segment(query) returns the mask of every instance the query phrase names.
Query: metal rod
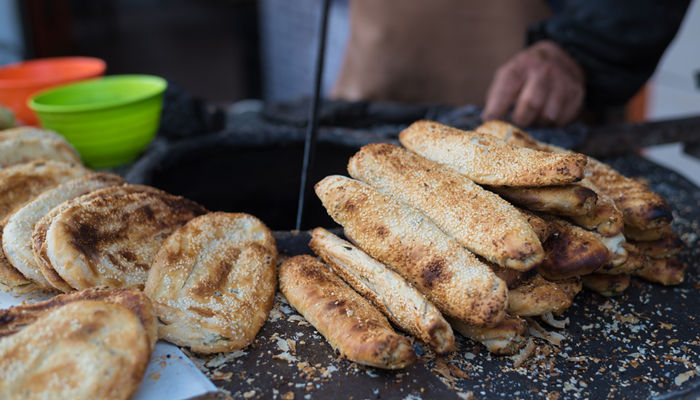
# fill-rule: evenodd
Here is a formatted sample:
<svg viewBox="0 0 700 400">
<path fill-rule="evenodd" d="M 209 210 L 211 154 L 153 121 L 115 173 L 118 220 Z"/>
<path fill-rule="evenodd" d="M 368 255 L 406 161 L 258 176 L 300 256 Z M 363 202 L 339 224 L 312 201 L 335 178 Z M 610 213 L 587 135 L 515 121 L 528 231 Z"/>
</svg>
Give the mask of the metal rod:
<svg viewBox="0 0 700 400">
<path fill-rule="evenodd" d="M 296 229 L 300 230 L 303 217 L 303 211 L 307 190 L 309 174 L 313 167 L 313 163 L 315 154 L 318 123 L 318 111 L 320 100 L 320 95 L 323 73 L 327 31 L 327 25 L 329 6 L 330 0 L 322 0 L 322 6 L 321 17 L 319 35 L 320 33 L 316 56 L 316 66 L 312 101 L 310 106 L 305 139 L 304 152 L 300 186 L 298 204 L 296 223 Z"/>
</svg>

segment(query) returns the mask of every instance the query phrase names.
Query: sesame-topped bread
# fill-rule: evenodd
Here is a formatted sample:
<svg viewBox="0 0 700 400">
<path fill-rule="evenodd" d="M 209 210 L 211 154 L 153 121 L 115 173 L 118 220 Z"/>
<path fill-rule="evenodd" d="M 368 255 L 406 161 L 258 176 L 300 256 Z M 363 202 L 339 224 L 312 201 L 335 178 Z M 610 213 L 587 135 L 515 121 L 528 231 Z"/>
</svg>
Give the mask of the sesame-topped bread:
<svg viewBox="0 0 700 400">
<path fill-rule="evenodd" d="M 276 271 L 277 253 L 275 241 L 269 229 L 258 219 L 248 214 L 216 212 L 194 218 L 168 238 L 156 255 L 145 286 L 145 293 L 152 299 L 159 321 L 159 337 L 181 346 L 186 346 L 198 353 L 209 353 L 238 350 L 250 344 L 266 320 L 273 304 L 277 281 Z"/>
<path fill-rule="evenodd" d="M 171 233 L 191 219 L 206 212 L 204 208 L 193 201 L 157 190 L 97 196 L 86 195 L 78 198 L 54 218 L 46 233 L 46 253 L 53 268 L 68 284 L 77 289 L 98 286 L 143 288 L 152 262 L 161 245 Z"/>
</svg>

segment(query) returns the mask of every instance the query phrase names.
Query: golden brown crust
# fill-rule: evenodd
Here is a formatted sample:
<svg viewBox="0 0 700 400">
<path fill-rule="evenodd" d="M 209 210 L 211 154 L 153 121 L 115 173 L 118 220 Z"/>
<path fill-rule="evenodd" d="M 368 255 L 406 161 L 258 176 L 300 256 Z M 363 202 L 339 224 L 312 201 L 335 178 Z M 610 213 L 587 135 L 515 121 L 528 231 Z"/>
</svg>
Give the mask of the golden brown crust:
<svg viewBox="0 0 700 400">
<path fill-rule="evenodd" d="M 581 289 L 581 283 L 579 279 L 575 278 L 560 280 L 555 282 L 544 279 L 541 275 L 538 274 L 531 277 L 513 289 L 509 290 L 509 302 L 508 313 L 520 316 L 534 316 L 543 315 L 550 312 L 556 315 L 561 314 L 573 304 L 573 300 L 575 296 Z"/>
<path fill-rule="evenodd" d="M 538 238 L 516 209 L 498 196 L 482 188 L 455 171 L 411 153 L 400 147 L 388 144 L 376 143 L 365 146 L 349 160 L 348 169 L 351 176 L 366 183 L 381 193 L 393 197 L 427 215 L 436 225 L 469 250 L 499 265 L 519 270 L 527 270 L 543 260 L 544 254 Z"/>
<path fill-rule="evenodd" d="M 19 138 L 8 140 L 0 141 L 0 167 L 5 167 L 22 163 L 26 163 L 38 160 L 51 160 L 69 163 L 81 163 L 81 159 L 75 150 L 65 139 L 47 138 L 38 138 Z"/>
<path fill-rule="evenodd" d="M 625 248 L 627 255 L 626 260 L 621 264 L 616 266 L 611 263 L 606 264 L 601 268 L 595 271 L 595 273 L 600 274 L 618 275 L 621 274 L 629 274 L 641 268 L 644 264 L 645 260 L 645 256 L 641 253 L 637 247 L 630 243 L 628 242 L 621 245 Z"/>
<path fill-rule="evenodd" d="M 14 267 L 10 264 L 5 255 L 4 251 L 0 251 L 0 286 L 4 290 L 10 290 L 14 293 L 26 293 L 41 290 L 35 283 L 28 279 Z M 0 243 L 2 239 L 2 232 L 10 216 L 6 216 L 0 223 Z"/>
<path fill-rule="evenodd" d="M 71 164 L 55 161 L 36 161 L 34 162 L 14 165 L 0 170 L 0 221 L 3 229 L 10 216 L 17 208 L 46 190 L 90 172 L 78 164 Z M 39 290 L 38 286 L 34 284 L 15 268 L 10 263 L 5 256 L 4 252 L 0 252 L 0 284 L 18 293 Z"/>
<path fill-rule="evenodd" d="M 0 170 L 0 219 L 9 215 L 15 208 L 48 189 L 91 172 L 78 164 L 70 164 L 57 161 L 36 161 L 34 162 L 14 165 Z"/>
<path fill-rule="evenodd" d="M 630 281 L 630 275 L 626 274 L 614 275 L 593 273 L 582 277 L 583 286 L 590 290 L 595 292 L 605 297 L 613 297 L 621 294 L 628 288 Z"/>
<path fill-rule="evenodd" d="M 622 212 L 618 210 L 616 205 L 612 198 L 611 198 L 592 183 L 588 178 L 584 178 L 579 184 L 597 193 L 597 202 L 595 206 L 588 214 L 572 216 L 569 218 L 578 225 L 590 230 L 594 230 L 604 236 L 615 236 L 621 233 L 624 227 L 624 220 Z"/>
<path fill-rule="evenodd" d="M 0 392 L 6 398 L 116 399 L 128 399 L 135 393 L 142 381 L 151 353 L 146 333 L 137 316 L 128 309 L 120 305 L 98 301 L 78 301 L 58 308 L 46 314 L 20 332 L 0 341 Z"/>
<path fill-rule="evenodd" d="M 516 207 L 519 212 L 525 219 L 530 226 L 530 227 L 537 236 L 541 244 L 543 243 L 548 239 L 551 234 L 553 230 L 550 224 L 542 218 L 532 212 L 531 211 Z"/>
<path fill-rule="evenodd" d="M 350 243 L 341 239 L 322 228 L 315 228 L 309 246 L 326 264 L 332 267 L 333 271 L 381 311 L 398 327 L 429 344 L 441 355 L 455 349 L 453 330 L 437 308 L 399 275 L 391 270 L 385 265 L 373 259 L 361 250 Z"/>
<path fill-rule="evenodd" d="M 664 258 L 658 259 L 647 257 L 646 256 L 642 267 L 633 273 L 636 276 L 652 282 L 659 283 L 668 286 L 673 285 L 677 285 L 683 282 L 686 266 L 676 259 L 674 258 Z"/>
<path fill-rule="evenodd" d="M 46 234 L 47 254 L 51 265 L 66 282 L 77 289 L 102 285 L 113 287 L 129 287 L 142 288 L 156 252 L 171 233 L 194 217 L 205 213 L 205 209 L 191 200 L 161 192 L 138 192 L 127 194 L 95 197 L 87 201 L 78 201 L 55 217 Z"/>
<path fill-rule="evenodd" d="M 331 217 L 345 228 L 345 235 L 372 257 L 389 266 L 414 285 L 445 314 L 475 325 L 495 325 L 504 317 L 507 300 L 507 287 L 486 265 L 444 233 L 427 217 L 414 209 L 381 194 L 365 184 L 343 176 L 330 176 L 315 185 L 316 192 Z"/>
<path fill-rule="evenodd" d="M 57 308 L 73 302 L 88 300 L 97 300 L 122 305 L 136 314 L 139 318 L 146 332 L 152 350 L 157 339 L 156 315 L 150 300 L 143 292 L 135 289 L 110 289 L 103 287 L 96 287 L 73 292 L 69 294 L 60 294 L 48 300 L 40 302 L 20 305 L 8 309 L 0 310 L 0 338 L 15 334 L 48 313 Z"/>
<path fill-rule="evenodd" d="M 552 151 L 548 149 L 545 144 L 539 142 L 523 131 L 516 126 L 503 121 L 495 120 L 484 122 L 484 123 L 476 128 L 476 131 L 485 133 L 518 146 L 544 151 Z"/>
<path fill-rule="evenodd" d="M 482 343 L 487 349 L 491 353 L 503 355 L 515 355 L 527 342 L 527 330 L 528 326 L 525 320 L 517 316 L 507 315 L 497 326 L 489 328 L 470 325 L 458 320 L 449 320 L 455 330 L 464 336 L 475 341 Z"/>
<path fill-rule="evenodd" d="M 94 173 L 77 178 L 47 190 L 18 208 L 9 218 L 3 229 L 2 244 L 5 255 L 10 263 L 26 277 L 43 289 L 54 289 L 44 277 L 36 262 L 32 249 L 31 238 L 34 225 L 48 212 L 53 208 L 66 201 L 94 190 L 108 186 L 121 184 L 125 181 L 117 175 L 109 173 Z"/>
<path fill-rule="evenodd" d="M 487 262 L 487 264 L 497 277 L 503 280 L 506 284 L 509 289 L 513 288 L 519 285 L 521 281 L 527 278 L 530 274 L 534 273 L 534 270 L 524 272 L 515 270 L 508 268 L 501 267 L 497 265 Z"/>
<path fill-rule="evenodd" d="M 81 164 L 80 156 L 70 143 L 62 136 L 55 132 L 34 127 L 17 127 L 0 131 L 0 166 L 5 167 L 11 165 L 39 160 L 53 160 Z"/>
<path fill-rule="evenodd" d="M 641 182 L 624 176 L 609 166 L 593 158 L 589 158 L 586 168 L 586 176 L 590 182 L 599 188 L 600 192 L 611 198 L 623 216 L 625 225 L 640 230 L 646 230 L 660 228 L 669 224 L 672 219 L 670 208 L 663 198 L 650 190 Z M 538 142 L 526 133 L 514 126 L 501 121 L 491 121 L 481 126 L 477 130 L 504 140 L 512 144 L 528 148 L 565 154 L 574 154 L 569 151 L 556 146 Z"/>
<path fill-rule="evenodd" d="M 657 240 L 643 241 L 631 241 L 640 251 L 642 253 L 652 258 L 665 258 L 673 256 L 679 253 L 685 245 L 678 235 L 672 232 L 670 234 Z"/>
<path fill-rule="evenodd" d="M 594 209 L 597 199 L 597 194 L 592 190 L 577 183 L 574 183 L 566 185 L 537 187 L 522 187 L 490 186 L 488 189 L 495 192 L 509 201 L 534 211 L 545 212 L 557 215 L 565 216 L 584 215 L 589 213 Z"/>
<path fill-rule="evenodd" d="M 464 131 L 431 121 L 417 121 L 400 133 L 399 140 L 408 149 L 438 163 L 450 166 L 477 183 L 498 186 L 544 186 L 568 184 L 582 179 L 587 156 L 579 154 L 562 154 L 550 153 L 519 147 L 484 133 Z"/>
<path fill-rule="evenodd" d="M 604 193 L 613 199 L 618 209 L 622 212 L 625 224 L 641 230 L 658 228 L 668 225 L 672 219 L 672 215 L 669 206 L 662 197 L 648 189 L 643 183 L 631 178 L 627 178 L 609 166 L 597 160 L 591 158 L 587 168 L 587 173 L 590 173 L 589 179 Z"/>
<path fill-rule="evenodd" d="M 277 252 L 274 238 L 268 228 L 258 219 L 247 214 L 215 212 L 207 214 L 193 219 L 172 234 L 161 247 L 154 259 L 144 291 L 153 301 L 159 320 L 159 337 L 181 346 L 186 346 L 198 353 L 210 353 L 242 349 L 250 344 L 266 320 L 273 303 L 277 282 L 276 274 Z"/>
<path fill-rule="evenodd" d="M 325 265 L 315 258 L 307 255 L 292 257 L 281 264 L 279 274 L 280 289 L 292 306 L 298 311 L 326 338 L 333 348 L 352 361 L 362 364 L 381 368 L 394 369 L 403 368 L 413 363 L 416 357 L 409 339 L 396 333 L 387 320 L 378 310 L 346 284 Z"/>
<path fill-rule="evenodd" d="M 654 229 L 638 229 L 631 226 L 624 226 L 624 233 L 625 237 L 629 240 L 636 241 L 651 241 L 661 239 L 668 236 L 675 234 L 671 229 L 670 225 L 668 225 L 663 227 Z"/>
<path fill-rule="evenodd" d="M 553 280 L 565 279 L 591 273 L 609 262 L 611 258 L 608 248 L 595 233 L 586 230 L 555 217 L 548 216 L 544 218 L 551 223 L 555 231 L 544 244 L 545 254 L 545 260 L 537 267 L 537 271 L 546 278 Z"/>
<path fill-rule="evenodd" d="M 31 239 L 35 262 L 46 280 L 55 288 L 65 293 L 74 290 L 53 268 L 47 254 L 46 233 L 55 217 L 59 215 L 65 210 L 78 204 L 95 198 L 127 194 L 129 193 L 152 192 L 156 193 L 160 192 L 159 190 L 148 186 L 127 184 L 125 185 L 111 186 L 103 189 L 99 189 L 87 194 L 65 202 L 55 207 L 40 219 L 34 226 Z"/>
</svg>

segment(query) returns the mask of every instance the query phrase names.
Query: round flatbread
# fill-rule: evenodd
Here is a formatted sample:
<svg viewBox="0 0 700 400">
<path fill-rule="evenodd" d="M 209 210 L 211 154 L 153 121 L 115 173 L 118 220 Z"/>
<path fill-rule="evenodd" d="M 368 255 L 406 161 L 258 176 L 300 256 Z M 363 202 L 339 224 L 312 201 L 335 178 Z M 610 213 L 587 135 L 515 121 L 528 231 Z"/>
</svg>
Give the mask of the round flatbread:
<svg viewBox="0 0 700 400">
<path fill-rule="evenodd" d="M 55 217 L 46 234 L 47 255 L 53 268 L 68 284 L 77 289 L 98 286 L 143 288 L 153 259 L 160 246 L 171 233 L 191 219 L 206 212 L 202 206 L 185 198 L 154 190 L 149 192 L 140 192 L 90 198 L 85 201 L 77 201 Z"/>
<path fill-rule="evenodd" d="M 67 140 L 62 136 L 52 131 L 30 127 L 21 127 L 0 131 L 0 167 L 4 167 L 20 163 L 24 163 L 37 160 L 53 160 L 74 163 L 80 163 L 81 161 L 79 154 Z"/>
<path fill-rule="evenodd" d="M 0 390 L 3 398 L 61 399 L 129 399 L 141 384 L 150 356 L 151 350 L 146 331 L 135 313 L 121 305 L 99 301 L 77 301 L 58 308 L 51 312 L 41 316 L 38 320 L 19 332 L 0 340 Z"/>
<path fill-rule="evenodd" d="M 35 261 L 45 279 L 55 288 L 65 293 L 69 292 L 74 290 L 53 268 L 47 254 L 46 233 L 56 216 L 61 214 L 65 210 L 77 204 L 83 203 L 94 198 L 142 192 L 160 192 L 159 190 L 148 186 L 140 185 L 118 185 L 96 190 L 92 192 L 65 202 L 53 208 L 38 221 L 34 226 L 31 238 L 31 243 Z"/>
<path fill-rule="evenodd" d="M 52 285 L 45 278 L 35 260 L 34 254 L 32 250 L 31 237 L 34 226 L 45 214 L 55 207 L 66 201 L 98 189 L 121 184 L 125 181 L 120 176 L 110 173 L 96 173 L 72 180 L 44 192 L 24 205 L 12 214 L 5 225 L 2 237 L 2 245 L 5 255 L 9 262 L 27 278 L 31 280 L 42 288 L 53 289 Z"/>
<path fill-rule="evenodd" d="M 170 236 L 156 256 L 146 284 L 145 291 L 152 301 L 159 320 L 159 337 L 181 346 L 186 346 L 199 353 L 208 353 L 237 350 L 251 343 L 267 318 L 272 305 L 276 288 L 276 264 L 277 252 L 274 239 L 268 228 L 256 218 L 246 214 L 217 212 L 195 218 Z"/>
<path fill-rule="evenodd" d="M 15 209 L 43 192 L 60 184 L 90 173 L 90 171 L 78 164 L 73 164 L 56 161 L 35 161 L 30 163 L 19 164 L 0 170 L 0 222 L 0 228 L 4 228 L 7 219 Z M 4 252 L 0 252 L 0 285 L 12 290 L 17 293 L 36 290 L 37 286 L 27 279 L 9 263 L 5 257 Z"/>
</svg>

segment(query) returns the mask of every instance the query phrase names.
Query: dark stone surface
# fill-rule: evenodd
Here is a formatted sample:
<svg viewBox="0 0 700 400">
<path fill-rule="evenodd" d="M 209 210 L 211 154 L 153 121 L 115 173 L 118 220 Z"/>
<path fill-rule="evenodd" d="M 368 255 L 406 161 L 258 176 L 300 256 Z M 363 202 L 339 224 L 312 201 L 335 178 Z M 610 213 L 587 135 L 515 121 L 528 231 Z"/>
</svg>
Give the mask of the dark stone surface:
<svg viewBox="0 0 700 400">
<path fill-rule="evenodd" d="M 647 398 L 657 396 L 688 399 L 700 397 L 700 323 L 697 313 L 700 295 L 700 190 L 684 178 L 632 154 L 604 159 L 624 174 L 649 181 L 651 188 L 666 198 L 674 213 L 673 227 L 687 245 L 678 257 L 687 266 L 686 281 L 677 287 L 665 287 L 635 279 L 624 295 L 610 299 L 585 291 L 578 295 L 573 306 L 563 315 L 572 321 L 562 333 L 567 336 L 561 348 L 537 340 L 537 353 L 517 369 L 510 358 L 491 355 L 482 346 L 458 335 L 459 350 L 446 357 L 437 357 L 424 345 L 420 347 L 425 353 L 416 364 L 403 371 L 385 371 L 359 366 L 338 357 L 324 339 L 278 295 L 272 314 L 253 345 L 222 363 L 216 363 L 205 369 L 216 385 L 236 398 L 278 398 L 291 391 L 295 398 L 381 398 L 385 399 L 444 398 Z M 276 230 L 275 234 L 282 257 L 308 253 L 308 232 L 289 232 L 295 210 L 306 112 L 303 103 L 269 107 L 262 113 L 247 113 L 228 117 L 227 127 L 221 132 L 178 141 L 162 141 L 154 144 L 148 154 L 132 167 L 127 180 L 152 185 L 195 199 L 213 210 L 247 211 L 256 215 Z M 343 173 L 348 158 L 359 146 L 376 141 L 396 142 L 398 131 L 420 117 L 433 119 L 466 129 L 480 124 L 476 107 L 453 110 L 431 106 L 402 107 L 364 103 L 329 103 L 323 109 L 316 168 L 312 182 L 332 173 Z M 585 143 L 590 131 L 581 125 L 565 130 L 532 130 L 535 137 L 569 147 Z M 306 229 L 319 225 L 338 229 L 316 200 L 308 202 Z M 679 387 L 675 381 L 691 373 Z"/>
<path fill-rule="evenodd" d="M 684 178 L 639 157 L 632 155 L 605 160 L 625 174 L 648 180 L 652 189 L 666 197 L 674 212 L 673 228 L 683 239 L 687 246 L 677 257 L 688 266 L 685 283 L 675 287 L 666 287 L 635 279 L 624 295 L 608 299 L 585 290 L 577 296 L 574 305 L 563 315 L 572 321 L 562 332 L 567 338 L 561 347 L 550 346 L 537 338 L 538 351 L 523 366 L 516 368 L 509 357 L 491 355 L 480 345 L 458 335 L 459 350 L 446 357 L 436 357 L 425 344 L 420 347 L 425 353 L 416 364 L 403 371 L 383 371 L 356 365 L 337 356 L 321 336 L 278 295 L 271 317 L 253 344 L 242 355 L 218 368 L 211 376 L 231 373 L 230 380 L 215 380 L 216 384 L 238 398 L 247 393 L 254 398 L 271 398 L 292 391 L 296 398 L 380 398 L 384 399 L 445 398 L 559 398 L 619 398 L 638 399 L 660 396 L 664 398 L 693 399 L 700 395 L 700 379 L 697 372 L 679 386 L 674 383 L 679 375 L 700 368 L 700 321 L 697 314 L 700 283 L 700 248 L 698 244 L 700 217 L 700 190 Z M 308 253 L 309 231 L 295 232 L 282 231 L 274 233 L 283 257 Z"/>
</svg>

